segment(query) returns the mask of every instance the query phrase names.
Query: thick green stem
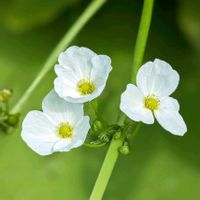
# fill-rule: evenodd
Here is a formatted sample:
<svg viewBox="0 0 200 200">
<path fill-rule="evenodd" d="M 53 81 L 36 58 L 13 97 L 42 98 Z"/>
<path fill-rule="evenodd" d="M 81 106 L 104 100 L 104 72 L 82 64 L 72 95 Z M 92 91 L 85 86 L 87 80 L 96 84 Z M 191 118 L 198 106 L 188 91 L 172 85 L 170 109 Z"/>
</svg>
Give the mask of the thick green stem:
<svg viewBox="0 0 200 200">
<path fill-rule="evenodd" d="M 107 0 L 93 0 L 86 9 L 72 26 L 69 30 L 64 36 L 55 48 L 47 59 L 43 67 L 34 80 L 25 92 L 24 94 L 11 111 L 12 113 L 19 112 L 30 96 L 35 89 L 54 64 L 60 52 L 64 50 L 71 42 L 84 26 L 92 17 L 102 6 L 106 1 Z"/>
<path fill-rule="evenodd" d="M 102 166 L 95 184 L 92 193 L 90 197 L 90 200 L 98 200 L 102 199 L 104 193 L 108 183 L 114 167 L 117 160 L 119 154 L 118 149 L 122 144 L 123 142 L 123 137 L 117 140 L 113 139 L 112 140 L 108 150 Z M 150 26 L 153 8 L 154 0 L 145 0 L 144 2 L 142 14 L 138 33 L 134 52 L 133 65 L 132 67 L 133 73 L 131 80 L 134 84 L 135 81 L 136 73 L 140 66 L 143 58 L 147 40 Z M 140 129 L 136 129 L 137 131 Z"/>
<path fill-rule="evenodd" d="M 110 145 L 105 158 L 99 174 L 95 184 L 94 188 L 90 197 L 90 200 L 98 200 L 102 199 L 104 192 L 106 188 L 111 175 L 116 162 L 119 154 L 118 152 L 118 148 L 122 145 L 123 140 L 121 139 L 113 139 Z"/>
</svg>

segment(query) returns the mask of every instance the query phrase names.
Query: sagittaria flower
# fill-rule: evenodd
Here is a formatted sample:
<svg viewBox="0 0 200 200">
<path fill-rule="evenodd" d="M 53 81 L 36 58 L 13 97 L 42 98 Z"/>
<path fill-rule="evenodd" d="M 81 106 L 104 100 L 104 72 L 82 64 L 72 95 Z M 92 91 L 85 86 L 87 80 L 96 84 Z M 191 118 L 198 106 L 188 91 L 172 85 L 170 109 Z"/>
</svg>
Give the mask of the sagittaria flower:
<svg viewBox="0 0 200 200">
<path fill-rule="evenodd" d="M 83 104 L 73 104 L 69 103 L 62 99 L 52 90 L 44 99 L 42 105 L 43 112 L 39 111 L 32 111 L 28 113 L 23 122 L 22 127 L 22 133 L 21 135 L 23 139 L 31 149 L 41 155 L 48 155 L 54 152 L 66 152 L 83 144 L 90 128 L 89 117 L 83 115 Z"/>
<path fill-rule="evenodd" d="M 124 93 L 122 93 L 121 98 L 120 108 L 127 116 L 133 120 L 138 122 L 140 121 L 147 124 L 154 124 L 154 116 L 162 127 L 173 134 L 182 136 L 188 130 L 182 117 L 179 113 L 180 106 L 177 100 L 169 96 L 174 92 L 178 85 L 179 81 L 179 75 L 169 64 L 164 61 L 155 58 L 154 62 L 148 62 L 142 66 L 139 70 L 137 74 L 136 81 L 136 85 L 128 84 L 126 89 Z"/>
<path fill-rule="evenodd" d="M 111 70 L 112 70 L 111 64 L 111 60 L 108 56 L 104 55 L 98 55 L 89 49 L 84 47 L 72 46 L 65 51 L 61 53 L 58 59 L 59 64 L 55 64 L 55 70 L 57 77 L 54 82 L 54 88 L 58 95 L 62 98 L 69 102 L 74 103 L 84 103 L 92 100 L 101 94 L 105 87 L 107 79 Z"/>
</svg>

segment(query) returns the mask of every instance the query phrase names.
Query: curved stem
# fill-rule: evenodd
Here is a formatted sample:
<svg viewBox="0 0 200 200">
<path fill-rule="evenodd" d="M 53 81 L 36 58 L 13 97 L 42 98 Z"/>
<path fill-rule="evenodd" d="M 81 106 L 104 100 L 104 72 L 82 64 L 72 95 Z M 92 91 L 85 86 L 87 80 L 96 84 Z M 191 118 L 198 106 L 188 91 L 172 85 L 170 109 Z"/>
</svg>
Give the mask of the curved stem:
<svg viewBox="0 0 200 200">
<path fill-rule="evenodd" d="M 93 144 L 87 143 L 82 144 L 86 147 L 93 148 L 97 148 L 105 146 L 107 143 Z"/>
<path fill-rule="evenodd" d="M 84 26 L 92 17 L 101 7 L 106 1 L 107 0 L 93 0 L 86 9 L 72 26 L 69 30 L 64 36 L 55 48 L 47 59 L 43 67 L 35 79 L 27 89 L 22 97 L 13 108 L 11 111 L 13 113 L 20 111 L 20 110 L 26 102 L 32 93 L 39 84 L 44 77 L 48 72 L 56 61 L 57 57 L 58 57 L 59 53 L 65 49 Z"/>
<path fill-rule="evenodd" d="M 113 138 L 111 142 L 105 158 L 102 166 L 97 179 L 90 197 L 90 200 L 98 200 L 102 199 L 104 193 L 115 165 L 119 154 L 118 149 L 122 144 L 123 142 L 123 137 L 117 140 Z M 145 49 L 148 36 L 153 8 L 154 0 L 145 0 L 144 2 L 142 14 L 138 33 L 136 43 L 134 54 L 133 70 L 133 74 L 131 78 L 131 82 L 135 82 L 135 79 L 136 73 L 140 65 L 141 65 Z M 136 131 L 140 130 L 137 127 Z"/>
</svg>

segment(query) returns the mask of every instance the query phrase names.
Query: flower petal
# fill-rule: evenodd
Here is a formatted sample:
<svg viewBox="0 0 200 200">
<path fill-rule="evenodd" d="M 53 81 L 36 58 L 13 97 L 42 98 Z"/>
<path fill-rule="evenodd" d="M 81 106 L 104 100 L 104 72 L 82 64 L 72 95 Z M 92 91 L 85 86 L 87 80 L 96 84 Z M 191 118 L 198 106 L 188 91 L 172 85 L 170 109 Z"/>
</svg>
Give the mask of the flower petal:
<svg viewBox="0 0 200 200">
<path fill-rule="evenodd" d="M 94 56 L 91 61 L 93 66 L 92 70 L 91 71 L 90 79 L 94 82 L 96 86 L 100 86 L 105 85 L 110 72 L 111 72 L 112 68 L 111 65 L 111 61 L 110 57 L 109 57 L 105 55 L 97 55 L 99 56 Z"/>
<path fill-rule="evenodd" d="M 61 77 L 57 77 L 54 81 L 54 88 L 56 92 L 61 98 L 65 98 L 65 97 L 69 96 L 73 98 L 78 98 L 82 97 L 78 92 L 76 88 L 76 86 L 74 86 L 65 79 Z"/>
<path fill-rule="evenodd" d="M 78 53 L 77 52 L 81 55 L 85 56 L 86 57 L 91 58 L 95 56 L 97 54 L 91 50 L 90 49 L 85 47 L 72 46 L 68 48 L 65 52 L 67 54 L 71 56 L 75 56 L 73 55 Z"/>
<path fill-rule="evenodd" d="M 179 106 L 178 101 L 170 97 L 168 97 L 166 98 L 160 102 L 160 104 L 159 109 L 154 112 L 156 118 L 160 125 L 165 129 L 175 135 L 183 136 L 187 130 L 186 124 L 185 123 L 182 117 L 179 113 Z"/>
<path fill-rule="evenodd" d="M 63 79 L 59 77 L 57 77 L 54 81 L 54 88 L 56 92 L 60 97 L 64 99 L 68 102 L 75 103 L 83 103 L 91 101 L 100 95 L 104 88 L 105 88 L 105 84 L 100 86 L 99 87 L 95 85 L 96 89 L 95 90 L 92 94 L 85 95 L 83 96 L 79 93 L 78 93 L 77 89 L 69 84 Z"/>
<path fill-rule="evenodd" d="M 58 139 L 55 134 L 56 128 L 53 123 L 49 120 L 45 114 L 39 111 L 32 111 L 27 114 L 27 115 L 24 120 L 22 126 L 22 132 L 21 136 L 22 138 L 29 147 L 36 152 L 41 155 L 48 155 L 53 153 L 53 147 L 55 143 L 56 143 Z"/>
<path fill-rule="evenodd" d="M 65 152 L 67 152 L 74 148 L 81 146 L 84 142 L 86 138 L 88 132 L 90 128 L 89 119 L 89 117 L 87 116 L 85 116 L 75 125 L 73 135 L 71 139 L 63 139 L 57 142 L 54 146 L 54 151 Z"/>
<path fill-rule="evenodd" d="M 96 54 L 94 52 L 87 48 L 83 47 L 71 46 L 73 47 L 68 48 L 65 52 L 61 53 L 58 59 L 60 65 L 69 70 L 69 69 L 73 71 L 79 78 L 80 79 L 87 78 L 90 73 L 92 66 L 91 61 L 92 57 L 96 56 Z"/>
<path fill-rule="evenodd" d="M 71 150 L 72 149 L 71 145 L 72 147 L 72 139 L 62 139 L 60 140 L 55 144 L 53 148 L 54 150 L 54 152 L 67 152 Z"/>
<path fill-rule="evenodd" d="M 60 65 L 55 65 L 55 71 L 58 77 L 54 80 L 54 88 L 58 95 L 67 101 L 73 103 L 84 103 L 92 100 L 101 94 L 105 87 L 108 76 L 112 68 L 111 65 L 111 60 L 108 56 L 102 55 L 98 55 L 89 49 L 84 47 L 73 46 L 73 47 L 68 48 L 65 52 L 61 53 L 58 59 Z M 77 84 L 81 81 L 91 82 L 95 85 L 95 90 L 90 94 L 81 95 L 77 88 Z"/>
<path fill-rule="evenodd" d="M 128 117 L 135 121 L 142 121 L 143 123 L 150 124 L 154 123 L 154 118 L 152 112 L 144 107 L 144 96 L 136 86 L 132 84 L 128 84 L 126 89 L 124 93 L 122 93 L 121 98 L 120 107 L 121 111 L 125 113 Z"/>
<path fill-rule="evenodd" d="M 62 78 L 65 82 L 67 82 L 66 84 L 70 85 L 72 87 L 76 87 L 76 84 L 80 79 L 77 75 L 73 70 L 69 68 L 65 68 L 62 66 L 58 64 L 56 64 L 54 68 L 55 69 L 55 73 L 56 73 L 58 77 Z"/>
<path fill-rule="evenodd" d="M 72 124 L 72 125 L 76 123 L 79 119 L 83 117 L 83 105 L 81 104 L 74 104 L 66 102 L 65 100 L 61 98 L 56 94 L 54 90 L 52 90 L 44 99 L 42 103 L 42 108 L 44 112 L 45 113 L 50 117 L 52 121 L 53 121 L 57 124 L 63 123 L 64 122 L 68 122 Z"/>
<path fill-rule="evenodd" d="M 90 128 L 89 118 L 88 116 L 84 116 L 77 124 L 76 123 L 74 135 L 72 143 L 72 147 L 75 148 L 83 144 L 86 138 L 88 132 Z"/>
<path fill-rule="evenodd" d="M 174 70 L 172 68 L 169 64 L 164 61 L 155 58 L 154 62 L 148 62 L 142 66 L 139 70 L 136 78 L 137 80 L 137 85 L 145 95 L 153 94 L 161 98 L 161 97 L 165 97 L 170 95 L 177 88 L 179 81 L 179 77 L 178 73 Z"/>
</svg>

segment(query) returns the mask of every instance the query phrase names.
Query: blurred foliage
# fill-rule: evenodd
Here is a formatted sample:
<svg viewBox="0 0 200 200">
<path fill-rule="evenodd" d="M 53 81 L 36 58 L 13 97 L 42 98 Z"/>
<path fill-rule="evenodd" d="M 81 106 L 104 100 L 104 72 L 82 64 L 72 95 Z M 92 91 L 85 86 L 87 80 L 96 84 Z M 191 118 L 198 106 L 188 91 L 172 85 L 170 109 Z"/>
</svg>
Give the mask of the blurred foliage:
<svg viewBox="0 0 200 200">
<path fill-rule="evenodd" d="M 177 137 L 168 133 L 156 124 L 152 126 L 143 126 L 133 143 L 132 152 L 127 156 L 121 156 L 117 164 L 106 192 L 104 199 L 113 200 L 147 200 L 178 200 L 199 199 L 200 193 L 200 150 L 199 117 L 200 109 L 199 105 L 200 65 L 200 52 L 197 48 L 193 48 L 198 42 L 193 38 L 200 26 L 196 23 L 196 28 L 189 27 L 194 22 L 193 13 L 190 9 L 195 10 L 200 7 L 196 0 L 186 1 L 167 1 L 157 0 L 155 7 L 149 40 L 144 61 L 151 60 L 157 57 L 168 61 L 181 75 L 180 85 L 173 96 L 178 99 L 181 105 L 181 112 L 188 126 L 188 133 L 183 137 Z M 69 153 L 57 153 L 48 157 L 40 157 L 28 148 L 20 138 L 20 126 L 18 131 L 8 136 L 0 135 L 0 200 L 30 200 L 35 199 L 62 200 L 87 200 L 92 188 L 106 152 L 106 148 L 96 149 L 79 148 Z M 69 1 L 13 1 L 1 0 L 2 10 L 6 13 L 10 6 L 9 2 L 20 2 L 19 6 L 12 6 L 13 16 L 21 16 L 23 12 L 23 17 L 16 17 L 18 22 L 13 24 L 5 21 L 0 24 L 0 86 L 12 88 L 15 93 L 12 105 L 17 101 L 34 78 L 50 52 L 75 19 L 87 5 L 88 1 L 82 1 L 76 5 L 73 0 Z M 113 70 L 103 95 L 98 99 L 103 116 L 112 123 L 116 120 L 119 104 L 119 98 L 130 78 L 130 68 L 132 60 L 132 54 L 142 7 L 142 1 L 118 0 L 110 0 L 81 32 L 73 43 L 77 45 L 86 46 L 102 54 L 108 54 L 113 59 Z M 53 68 L 28 101 L 23 112 L 24 114 L 31 109 L 40 109 L 42 99 L 52 87 L 54 76 Z M 45 17 L 32 18 L 30 13 L 25 9 L 34 4 L 34 12 L 40 16 L 43 12 L 52 14 L 44 14 Z M 74 4 L 71 8 L 64 6 L 65 2 Z M 45 2 L 51 7 L 41 6 Z M 199 20 L 197 11 L 195 20 Z M 32 19 L 29 25 L 28 15 Z M 15 34 L 16 30 L 22 34 Z M 8 26 L 12 27 L 9 32 Z M 21 6 L 25 8 L 19 10 Z"/>
<path fill-rule="evenodd" d="M 182 0 L 179 6 L 178 13 L 178 17 L 180 26 L 182 30 L 186 37 L 193 47 L 200 51 L 200 14 L 199 10 L 200 6 L 200 2 L 198 1 L 193 0 L 193 1 Z"/>
<path fill-rule="evenodd" d="M 18 0 L 5 0 L 1 2 L 0 10 L 2 22 L 6 27 L 14 32 L 21 32 L 29 30 L 40 25 L 40 26 L 50 22 L 60 15 L 63 11 L 69 11 L 69 7 L 70 8 L 80 0 L 57 0 L 59 1 L 51 0 Z"/>
</svg>

